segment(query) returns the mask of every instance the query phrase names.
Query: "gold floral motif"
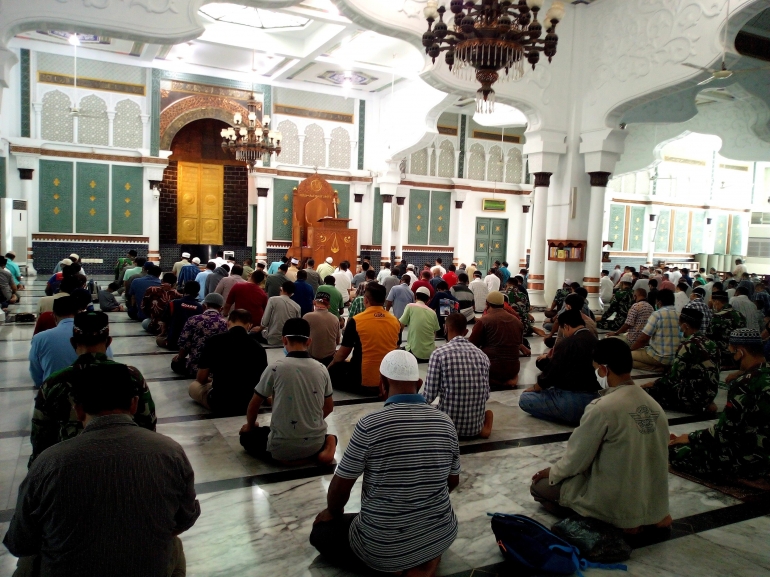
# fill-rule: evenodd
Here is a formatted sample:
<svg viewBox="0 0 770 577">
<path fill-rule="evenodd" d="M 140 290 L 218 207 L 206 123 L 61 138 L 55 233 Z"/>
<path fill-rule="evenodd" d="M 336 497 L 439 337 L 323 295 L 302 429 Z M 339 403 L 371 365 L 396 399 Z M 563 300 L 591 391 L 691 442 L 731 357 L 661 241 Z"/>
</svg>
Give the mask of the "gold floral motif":
<svg viewBox="0 0 770 577">
<path fill-rule="evenodd" d="M 422 216 L 421 215 L 417 215 L 416 219 L 419 220 L 421 220 Z"/>
<path fill-rule="evenodd" d="M 131 187 L 130 183 L 126 182 L 126 184 L 124 186 L 125 190 L 127 190 L 127 191 L 131 189 Z"/>
<path fill-rule="evenodd" d="M 337 253 L 341 250 L 338 243 L 337 236 L 335 233 L 334 238 L 331 247 L 331 252 L 333 253 Z"/>
<path fill-rule="evenodd" d="M 58 187 L 61 181 L 57 178 L 55 178 L 53 182 L 54 186 L 56 186 Z"/>
<path fill-rule="evenodd" d="M 439 205 L 438 209 L 440 210 L 438 211 L 443 211 L 443 207 L 444 209 L 443 205 Z"/>
<path fill-rule="evenodd" d="M 345 236 L 347 237 L 343 237 L 344 243 L 347 245 L 351 243 L 352 237 L 350 236 Z"/>
<path fill-rule="evenodd" d="M 284 226 L 288 225 L 288 221 L 285 217 L 282 222 Z"/>
<path fill-rule="evenodd" d="M 438 219 L 439 221 L 443 221 L 443 216 L 439 216 Z"/>
<path fill-rule="evenodd" d="M 127 204 L 131 202 L 131 199 L 128 197 L 127 197 L 124 199 Z"/>
<path fill-rule="evenodd" d="M 496 226 L 496 232 L 500 232 L 500 226 Z"/>
<path fill-rule="evenodd" d="M 288 213 L 289 211 L 288 207 L 284 208 L 284 213 Z"/>
<path fill-rule="evenodd" d="M 288 194 L 285 194 L 283 198 L 284 201 L 288 201 L 289 199 L 289 198 Z"/>
<path fill-rule="evenodd" d="M 93 216 L 96 214 L 96 211 L 93 207 L 89 212 L 90 215 Z"/>
<path fill-rule="evenodd" d="M 96 197 L 93 195 L 88 198 L 93 202 L 96 200 Z"/>
<path fill-rule="evenodd" d="M 421 231 L 421 226 L 419 225 L 417 225 L 416 229 L 418 232 Z"/>
<path fill-rule="evenodd" d="M 89 185 L 92 189 L 95 188 L 97 183 L 93 180 L 89 183 Z"/>
<path fill-rule="evenodd" d="M 443 231 L 443 227 L 441 226 L 440 225 L 437 229 L 438 232 L 442 232 Z"/>
<path fill-rule="evenodd" d="M 57 207 L 56 206 L 53 210 L 54 214 L 57 215 L 60 213 L 60 209 Z"/>
<path fill-rule="evenodd" d="M 484 248 L 484 243 L 479 243 L 479 248 Z"/>
<path fill-rule="evenodd" d="M 485 231 L 485 225 L 481 225 L 480 229 L 481 231 Z"/>
<path fill-rule="evenodd" d="M 324 235 L 319 235 L 319 240 L 323 243 L 325 243 L 327 241 L 327 237 Z"/>
<path fill-rule="evenodd" d="M 131 212 L 128 210 L 126 210 L 124 214 L 125 214 L 126 218 L 130 217 L 131 216 Z"/>
<path fill-rule="evenodd" d="M 422 204 L 420 203 L 418 203 L 417 208 L 419 210 L 421 210 L 422 206 Z"/>
<path fill-rule="evenodd" d="M 57 194 L 54 194 L 53 197 L 56 201 L 57 200 L 61 197 L 60 196 L 57 192 Z"/>
</svg>

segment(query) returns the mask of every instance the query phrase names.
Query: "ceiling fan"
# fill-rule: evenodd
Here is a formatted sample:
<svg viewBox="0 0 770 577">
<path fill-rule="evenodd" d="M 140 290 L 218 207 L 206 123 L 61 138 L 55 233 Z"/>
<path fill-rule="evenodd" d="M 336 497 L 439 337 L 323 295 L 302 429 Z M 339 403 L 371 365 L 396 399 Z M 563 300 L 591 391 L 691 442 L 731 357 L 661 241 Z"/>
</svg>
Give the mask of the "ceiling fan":
<svg viewBox="0 0 770 577">
<path fill-rule="evenodd" d="M 724 32 L 722 44 L 723 48 L 722 53 L 722 59 L 720 68 L 716 69 L 708 68 L 688 63 L 682 63 L 684 66 L 710 73 L 710 77 L 696 84 L 700 86 L 707 84 L 715 80 L 725 80 L 733 76 L 733 75 L 764 70 L 770 70 L 770 66 L 746 69 L 730 70 L 726 67 L 727 33 L 730 11 L 730 4 L 728 0 L 727 5 L 727 13 L 725 21 Z"/>
<path fill-rule="evenodd" d="M 74 81 L 73 102 L 77 103 L 77 91 L 78 87 L 77 82 L 77 46 L 81 43 L 76 32 L 70 36 L 68 42 L 73 46 L 74 68 Z M 94 114 L 81 111 L 75 103 L 69 109 L 69 114 L 71 117 L 92 118 L 103 118 L 105 114 Z"/>
</svg>

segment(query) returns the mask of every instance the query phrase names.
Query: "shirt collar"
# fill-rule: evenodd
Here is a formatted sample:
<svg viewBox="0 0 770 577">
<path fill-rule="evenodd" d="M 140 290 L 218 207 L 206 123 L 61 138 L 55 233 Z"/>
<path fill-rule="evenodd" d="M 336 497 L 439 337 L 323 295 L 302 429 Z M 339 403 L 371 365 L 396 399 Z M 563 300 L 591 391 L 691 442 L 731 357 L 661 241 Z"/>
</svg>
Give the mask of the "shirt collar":
<svg viewBox="0 0 770 577">
<path fill-rule="evenodd" d="M 83 433 L 85 433 L 117 426 L 123 426 L 127 425 L 132 426 L 136 426 L 132 416 L 127 414 L 111 414 L 113 415 L 108 415 L 93 417 L 84 429 Z"/>
<path fill-rule="evenodd" d="M 398 394 L 390 397 L 385 401 L 385 406 L 392 404 L 426 404 L 425 396 L 418 394 Z"/>
<path fill-rule="evenodd" d="M 74 318 L 72 317 L 68 317 L 70 318 L 65 318 L 59 321 L 57 325 L 57 327 L 65 326 L 70 325 L 74 325 Z"/>
<path fill-rule="evenodd" d="M 285 355 L 289 358 L 310 358 L 309 352 L 305 351 L 292 351 Z"/>
</svg>

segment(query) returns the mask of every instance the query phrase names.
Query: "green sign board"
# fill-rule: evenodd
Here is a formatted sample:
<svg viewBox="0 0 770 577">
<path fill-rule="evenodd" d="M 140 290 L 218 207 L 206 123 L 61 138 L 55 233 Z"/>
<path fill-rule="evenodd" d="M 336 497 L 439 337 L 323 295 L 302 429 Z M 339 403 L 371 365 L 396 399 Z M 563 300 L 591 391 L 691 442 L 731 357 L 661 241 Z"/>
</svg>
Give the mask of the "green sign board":
<svg viewBox="0 0 770 577">
<path fill-rule="evenodd" d="M 483 203 L 482 208 L 484 211 L 501 212 L 505 212 L 506 208 L 506 200 L 490 199 L 483 199 Z"/>
</svg>

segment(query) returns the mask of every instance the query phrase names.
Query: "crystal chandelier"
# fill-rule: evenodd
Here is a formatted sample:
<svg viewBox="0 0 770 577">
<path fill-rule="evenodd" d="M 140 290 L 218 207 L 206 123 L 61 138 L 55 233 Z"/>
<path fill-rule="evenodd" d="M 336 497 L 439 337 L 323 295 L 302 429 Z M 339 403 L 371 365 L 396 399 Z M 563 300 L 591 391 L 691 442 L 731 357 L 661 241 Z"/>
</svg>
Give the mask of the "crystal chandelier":
<svg viewBox="0 0 770 577">
<path fill-rule="evenodd" d="M 439 0 L 428 0 L 424 13 L 428 23 L 428 31 L 424 33 L 422 43 L 434 63 L 440 53 L 446 51 L 445 62 L 457 77 L 467 80 L 476 79 L 482 86 L 476 93 L 477 111 L 481 113 L 493 112 L 495 95 L 492 85 L 499 80 L 507 81 L 520 79 L 524 72 L 524 58 L 534 68 L 539 61 L 541 52 L 551 61 L 556 52 L 558 38 L 555 32 L 556 26 L 564 17 L 565 10 L 561 1 L 555 0 L 546 14 L 542 24 L 537 18 L 545 0 L 450 0 L 449 9 L 454 15 L 452 30 L 444 20 L 445 6 L 439 6 Z M 541 40 L 544 29 L 546 34 Z"/>
<path fill-rule="evenodd" d="M 253 93 L 247 104 L 248 114 L 245 125 L 241 112 L 234 113 L 233 126 L 221 130 L 223 150 L 233 152 L 236 160 L 246 163 L 249 167 L 250 172 L 254 171 L 258 160 L 268 158 L 273 153 L 280 156 L 282 133 L 270 129 L 270 117 L 266 115 L 262 119 L 261 126 L 257 120 L 257 112 L 259 105 Z"/>
</svg>

